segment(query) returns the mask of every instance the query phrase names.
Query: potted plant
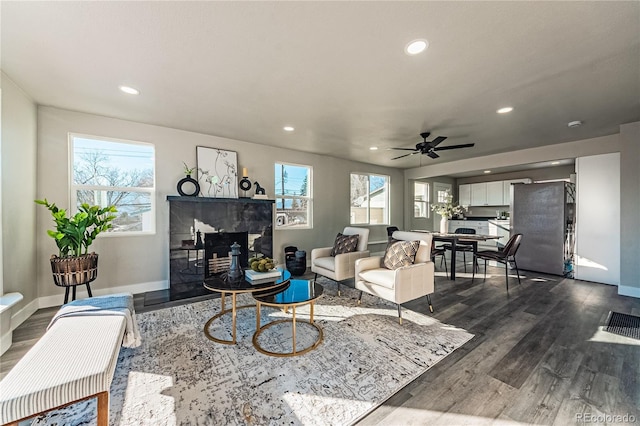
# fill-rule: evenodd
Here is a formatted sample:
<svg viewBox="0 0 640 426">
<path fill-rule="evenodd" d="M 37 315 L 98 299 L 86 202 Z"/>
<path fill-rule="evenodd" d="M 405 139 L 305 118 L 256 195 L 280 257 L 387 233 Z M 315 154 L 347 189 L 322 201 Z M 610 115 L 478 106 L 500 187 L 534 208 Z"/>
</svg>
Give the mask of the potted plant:
<svg viewBox="0 0 640 426">
<path fill-rule="evenodd" d="M 55 285 L 66 287 L 65 304 L 68 300 L 68 286 L 73 286 L 75 300 L 75 285 L 87 284 L 88 296 L 92 297 L 89 283 L 97 278 L 97 270 L 98 256 L 95 252 L 89 253 L 88 250 L 91 244 L 100 233 L 112 228 L 111 222 L 116 218 L 116 210 L 115 206 L 102 207 L 89 205 L 84 203 L 79 206 L 78 211 L 74 216 L 67 215 L 67 211 L 45 200 L 34 200 L 38 204 L 45 206 L 51 213 L 56 226 L 56 230 L 48 230 L 47 234 L 54 239 L 59 250 L 58 255 L 52 255 L 50 261 Z"/>
</svg>

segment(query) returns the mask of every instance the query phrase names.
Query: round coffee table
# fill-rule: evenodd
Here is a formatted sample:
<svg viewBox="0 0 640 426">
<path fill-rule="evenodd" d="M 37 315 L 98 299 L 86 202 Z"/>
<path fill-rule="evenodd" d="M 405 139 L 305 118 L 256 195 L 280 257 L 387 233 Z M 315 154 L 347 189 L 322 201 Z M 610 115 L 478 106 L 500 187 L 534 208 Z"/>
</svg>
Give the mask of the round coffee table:
<svg viewBox="0 0 640 426">
<path fill-rule="evenodd" d="M 323 340 L 323 330 L 313 321 L 315 301 L 323 294 L 323 287 L 312 280 L 294 279 L 296 280 L 290 280 L 286 287 L 277 292 L 272 291 L 258 292 L 254 292 L 253 296 L 256 301 L 256 331 L 253 336 L 253 345 L 260 352 L 266 355 L 281 357 L 291 357 L 304 354 L 316 348 Z M 275 352 L 269 351 L 260 346 L 258 339 L 262 332 L 275 325 L 287 322 L 292 323 L 292 352 Z M 318 333 L 317 339 L 309 346 L 301 350 L 296 350 L 296 323 L 303 322 L 309 324 L 317 329 Z M 286 313 L 290 307 L 292 310 L 292 318 L 289 318 L 273 321 L 261 326 L 261 305 L 282 308 Z M 296 307 L 306 305 L 310 305 L 310 314 L 309 321 L 296 319 Z"/>
<path fill-rule="evenodd" d="M 236 317 L 237 309 L 249 308 L 257 305 L 252 305 L 236 306 L 236 298 L 238 294 L 245 293 L 252 293 L 258 291 L 279 291 L 287 286 L 291 275 L 288 271 L 283 271 L 281 277 L 253 283 L 243 279 L 235 281 L 224 280 L 220 275 L 215 275 L 205 279 L 203 284 L 205 288 L 212 291 L 221 293 L 221 311 L 212 317 L 205 323 L 204 332 L 207 338 L 218 343 L 227 344 L 236 344 Z M 227 340 L 218 338 L 211 335 L 209 329 L 211 323 L 229 312 L 232 314 L 232 340 Z M 225 309 L 225 302 L 227 293 L 231 295 L 231 309 Z"/>
</svg>

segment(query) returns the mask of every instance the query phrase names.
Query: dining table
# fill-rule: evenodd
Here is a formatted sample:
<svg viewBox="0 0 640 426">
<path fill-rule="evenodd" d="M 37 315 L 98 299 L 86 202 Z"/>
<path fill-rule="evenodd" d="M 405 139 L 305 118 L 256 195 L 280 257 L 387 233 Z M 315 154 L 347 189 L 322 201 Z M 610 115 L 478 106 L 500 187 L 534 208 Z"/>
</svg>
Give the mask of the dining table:
<svg viewBox="0 0 640 426">
<path fill-rule="evenodd" d="M 503 236 L 480 234 L 466 234 L 444 233 L 422 230 L 415 230 L 411 232 L 417 232 L 428 233 L 432 235 L 433 241 L 446 242 L 450 243 L 451 247 L 451 256 L 450 279 L 455 281 L 456 275 L 456 247 L 459 242 L 476 242 L 501 239 Z M 474 257 L 475 255 L 475 251 L 478 245 L 474 245 Z M 475 268 L 475 259 L 473 267 Z"/>
</svg>

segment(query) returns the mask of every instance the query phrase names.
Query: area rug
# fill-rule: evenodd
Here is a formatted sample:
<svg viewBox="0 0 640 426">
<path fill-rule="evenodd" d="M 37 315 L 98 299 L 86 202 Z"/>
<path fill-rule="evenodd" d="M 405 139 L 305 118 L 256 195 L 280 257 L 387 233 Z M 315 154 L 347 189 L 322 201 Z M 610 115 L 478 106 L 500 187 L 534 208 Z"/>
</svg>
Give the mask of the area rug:
<svg viewBox="0 0 640 426">
<path fill-rule="evenodd" d="M 110 425 L 347 425 L 356 422 L 388 398 L 473 337 L 471 333 L 403 308 L 403 325 L 398 324 L 396 305 L 365 294 L 361 306 L 357 304 L 357 291 L 343 286 L 340 298 L 333 282 L 323 279 L 324 294 L 316 303 L 314 317 L 324 334 L 324 340 L 317 348 L 301 356 L 288 358 L 266 356 L 256 351 L 252 344 L 252 336 L 255 330 L 255 309 L 238 310 L 237 345 L 222 345 L 207 339 L 202 331 L 204 323 L 220 310 L 220 301 L 215 299 L 139 314 L 138 319 L 143 341 L 141 348 L 121 350 L 111 390 Z M 40 425 L 95 425 L 95 401 L 91 400 L 50 413 L 32 423 Z M 284 323 L 261 334 L 261 344 L 270 350 L 291 348 L 290 326 Z M 317 339 L 317 331 L 310 325 L 298 324 L 297 335 L 301 348 Z M 230 315 L 225 315 L 209 329 L 215 337 L 230 338 Z M 262 308 L 263 323 L 292 314 L 275 309 Z M 299 318 L 308 318 L 308 309 L 299 308 L 296 313 Z M 239 298 L 239 304 L 252 303 L 249 294 Z"/>
</svg>

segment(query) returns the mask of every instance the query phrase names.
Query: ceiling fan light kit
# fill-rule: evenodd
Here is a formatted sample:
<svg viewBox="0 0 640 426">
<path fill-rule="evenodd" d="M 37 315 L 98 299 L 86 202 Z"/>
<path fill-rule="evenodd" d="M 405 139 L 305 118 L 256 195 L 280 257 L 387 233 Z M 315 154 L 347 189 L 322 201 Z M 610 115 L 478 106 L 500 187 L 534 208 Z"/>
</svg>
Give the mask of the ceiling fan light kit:
<svg viewBox="0 0 640 426">
<path fill-rule="evenodd" d="M 440 157 L 435 151 L 439 151 L 463 148 L 474 147 L 474 143 L 454 145 L 439 147 L 437 146 L 446 139 L 446 136 L 439 136 L 431 141 L 426 140 L 430 136 L 430 132 L 424 132 L 419 135 L 423 138 L 423 142 L 416 144 L 415 149 L 411 148 L 390 148 L 395 150 L 414 151 L 391 159 L 393 160 L 417 154 L 423 154 L 428 156 L 433 159 L 436 159 Z"/>
</svg>

